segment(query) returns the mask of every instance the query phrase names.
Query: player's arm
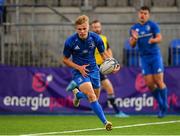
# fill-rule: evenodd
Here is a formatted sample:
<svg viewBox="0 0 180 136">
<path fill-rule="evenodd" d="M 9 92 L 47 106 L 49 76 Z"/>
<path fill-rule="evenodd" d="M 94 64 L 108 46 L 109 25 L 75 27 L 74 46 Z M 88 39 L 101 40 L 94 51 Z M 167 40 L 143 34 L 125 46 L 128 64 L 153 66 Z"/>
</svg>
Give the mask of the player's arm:
<svg viewBox="0 0 180 136">
<path fill-rule="evenodd" d="M 70 45 L 68 41 L 67 42 L 66 40 L 65 45 L 63 52 L 64 56 L 63 55 L 63 60 L 62 60 L 65 65 L 66 63 L 66 65 L 79 71 L 82 75 L 82 76 L 86 76 L 89 74 L 87 72 L 89 71 L 85 68 L 89 65 L 87 64 L 88 65 L 83 65 L 81 66 L 73 62 L 70 58 L 71 55 L 73 51 L 72 50 Z"/>
<path fill-rule="evenodd" d="M 106 45 L 108 45 L 107 48 L 109 50 L 105 50 L 104 45 L 102 44 L 104 44 L 101 38 L 98 38 L 98 43 L 97 41 L 98 45 L 97 43 L 97 48 L 103 60 L 105 60 L 109 58 L 112 58 L 112 51 L 109 46 L 109 44 Z M 120 67 L 120 66 L 121 65 L 117 64 L 113 71 L 113 73 L 117 73 L 115 72 L 119 71 Z"/>
<path fill-rule="evenodd" d="M 103 59 L 104 60 L 108 58 L 112 58 L 113 56 L 112 51 L 110 47 L 107 47 L 107 51 L 106 49 L 103 53 L 100 53 L 100 54 Z"/>
<path fill-rule="evenodd" d="M 63 59 L 63 63 L 70 67 L 75 69 L 79 71 L 82 75 L 83 76 L 85 77 L 89 74 L 86 72 L 90 71 L 86 68 L 89 64 L 80 66 L 80 65 L 77 64 L 72 61 L 70 61 L 72 60 L 64 56 Z"/>
<path fill-rule="evenodd" d="M 103 51 L 105 52 L 101 53 L 101 58 L 102 56 L 103 60 L 105 60 L 109 58 L 112 58 L 112 56 L 111 56 L 106 52 L 108 51 Z M 112 73 L 115 73 L 119 71 L 120 69 L 120 64 L 117 64 Z"/>
<path fill-rule="evenodd" d="M 159 32 L 159 34 L 156 34 L 155 38 L 150 38 L 148 42 L 151 44 L 156 43 L 160 43 L 162 40 L 162 36 Z"/>
<path fill-rule="evenodd" d="M 151 44 L 156 43 L 160 43 L 162 40 L 162 36 L 160 32 L 160 29 L 157 23 L 153 22 L 155 23 L 152 23 L 152 32 L 155 36 L 150 38 L 148 42 Z"/>
<path fill-rule="evenodd" d="M 100 54 L 104 61 L 105 60 L 109 58 L 112 58 L 113 56 L 113 54 L 108 42 L 107 43 L 107 49 L 102 53 L 100 53 Z M 119 71 L 120 69 L 120 64 L 117 64 L 112 73 L 115 73 Z"/>
<path fill-rule="evenodd" d="M 112 57 L 113 57 L 113 54 L 108 42 L 107 43 L 107 50 L 106 50 L 109 56 Z"/>
<path fill-rule="evenodd" d="M 111 50 L 109 43 L 107 41 L 107 50 L 106 50 L 108 54 L 112 59 L 113 57 L 112 48 Z M 120 69 L 120 64 L 118 63 L 114 69 L 113 72 L 114 73 L 118 72 Z"/>
<path fill-rule="evenodd" d="M 107 51 L 102 52 L 104 53 L 100 53 L 101 56 L 103 60 L 106 60 L 107 58 L 111 58 L 111 57 L 108 53 Z"/>
<path fill-rule="evenodd" d="M 70 58 L 64 56 L 63 59 L 63 63 L 72 68 L 79 70 L 80 68 L 81 67 L 70 60 L 72 59 L 68 59 Z"/>
<path fill-rule="evenodd" d="M 97 49 L 101 56 L 103 60 L 107 60 L 106 59 L 111 57 L 105 49 L 104 43 L 100 36 L 97 36 L 96 39 L 96 45 Z"/>
<path fill-rule="evenodd" d="M 70 67 L 78 70 L 79 68 L 79 66 L 73 62 L 72 61 L 70 58 L 72 54 L 73 51 L 71 45 L 71 40 L 69 39 L 68 38 L 65 42 L 65 44 L 63 52 L 63 60 L 62 60 L 64 64 Z"/>
<path fill-rule="evenodd" d="M 138 32 L 134 30 L 131 30 L 131 36 L 129 40 L 129 42 L 132 48 L 133 46 L 133 49 L 136 45 L 138 38 Z"/>
</svg>

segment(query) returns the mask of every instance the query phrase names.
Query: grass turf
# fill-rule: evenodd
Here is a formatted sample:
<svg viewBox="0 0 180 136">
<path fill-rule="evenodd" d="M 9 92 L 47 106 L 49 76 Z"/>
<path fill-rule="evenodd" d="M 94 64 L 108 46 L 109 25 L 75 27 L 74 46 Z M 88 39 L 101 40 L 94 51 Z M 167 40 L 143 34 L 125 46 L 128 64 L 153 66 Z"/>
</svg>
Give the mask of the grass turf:
<svg viewBox="0 0 180 136">
<path fill-rule="evenodd" d="M 14 135 L 35 134 L 42 133 L 46 134 L 65 135 L 180 135 L 180 116 L 168 116 L 164 118 L 160 119 L 155 116 L 131 116 L 127 118 L 120 118 L 112 116 L 107 116 L 107 119 L 112 122 L 114 127 L 116 127 L 111 131 L 107 132 L 105 129 L 97 130 L 86 130 L 82 132 L 69 132 L 63 133 L 61 132 L 67 131 L 78 130 L 91 129 L 102 128 L 104 127 L 96 116 L 19 116 L 21 115 L 17 116 L 7 115 L 9 116 L 2 115 L 4 116 L 0 116 L 0 135 Z M 138 124 L 143 124 L 157 122 L 168 122 L 170 121 L 178 121 L 173 123 L 144 125 L 140 126 L 135 126 Z M 129 125 L 136 125 L 134 126 L 127 126 Z M 122 127 L 123 128 L 118 128 L 118 127 Z"/>
</svg>

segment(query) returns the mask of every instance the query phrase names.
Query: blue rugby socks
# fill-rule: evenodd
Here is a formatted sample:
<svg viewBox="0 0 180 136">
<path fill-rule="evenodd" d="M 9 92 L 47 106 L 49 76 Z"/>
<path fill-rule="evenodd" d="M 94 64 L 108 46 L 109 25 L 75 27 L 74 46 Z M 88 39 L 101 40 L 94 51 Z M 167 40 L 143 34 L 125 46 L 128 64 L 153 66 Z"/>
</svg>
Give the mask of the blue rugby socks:
<svg viewBox="0 0 180 136">
<path fill-rule="evenodd" d="M 159 106 L 160 110 L 162 110 L 163 106 L 163 101 L 160 94 L 160 91 L 157 87 L 156 89 L 152 91 L 152 94 L 153 96 L 156 100 Z"/>
<path fill-rule="evenodd" d="M 166 112 L 168 108 L 168 98 L 167 93 L 168 95 L 168 91 L 167 87 L 166 87 L 162 89 L 159 89 L 160 91 L 159 90 L 160 94 L 161 97 L 163 102 L 163 106 L 165 111 Z"/>
<path fill-rule="evenodd" d="M 159 89 L 161 88 L 156 88 L 152 93 L 154 97 L 157 101 L 160 109 L 160 111 L 158 115 L 158 117 L 162 118 L 163 117 L 165 116 L 168 108 L 168 103 L 167 92 L 168 92 L 167 88 Z"/>
<path fill-rule="evenodd" d="M 99 118 L 103 124 L 106 124 L 107 122 L 106 118 L 102 109 L 101 106 L 98 101 L 95 101 L 90 103 L 91 105 L 91 107 L 92 109 Z"/>
<path fill-rule="evenodd" d="M 88 97 L 82 92 L 80 91 L 76 93 L 76 95 L 77 99 L 86 98 Z"/>
</svg>

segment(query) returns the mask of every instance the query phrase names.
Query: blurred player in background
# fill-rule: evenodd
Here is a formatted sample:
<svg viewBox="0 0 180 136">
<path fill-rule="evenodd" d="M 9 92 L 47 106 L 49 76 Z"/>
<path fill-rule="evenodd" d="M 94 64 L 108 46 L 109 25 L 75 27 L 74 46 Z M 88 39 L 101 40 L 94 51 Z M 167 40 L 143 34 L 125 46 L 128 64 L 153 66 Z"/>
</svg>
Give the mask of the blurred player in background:
<svg viewBox="0 0 180 136">
<path fill-rule="evenodd" d="M 164 76 L 163 71 L 164 73 L 164 69 L 162 57 L 158 43 L 160 43 L 162 39 L 162 37 L 158 24 L 150 20 L 149 21 L 150 15 L 150 11 L 149 7 L 145 6 L 142 6 L 138 12 L 138 23 L 137 23 L 131 27 L 130 32 L 130 43 L 132 47 L 135 47 L 137 43 L 139 48 L 141 61 L 142 73 L 144 76 L 145 81 L 147 85 L 152 92 L 152 94 L 157 101 L 159 106 L 159 110 L 158 117 L 163 118 L 166 114 L 168 106 L 167 99 L 167 94 L 168 90 L 163 80 Z"/>
<path fill-rule="evenodd" d="M 107 75 L 103 75 L 100 71 L 100 77 L 102 88 L 106 90 L 107 94 L 108 102 L 107 101 L 107 105 L 109 101 L 110 105 L 111 104 L 116 114 L 115 116 L 118 117 L 128 117 L 128 115 L 127 115 L 121 111 L 119 111 L 119 110 L 115 103 L 115 96 L 114 89 L 111 82 L 107 77 Z M 103 41 L 105 49 L 105 50 L 110 57 L 113 57 L 113 54 L 108 42 L 107 37 L 104 35 L 102 35 L 102 25 L 100 21 L 99 20 L 95 20 L 91 22 L 91 30 L 99 35 Z M 96 48 L 95 53 L 95 57 L 97 65 L 100 67 L 100 66 L 103 62 L 103 60 L 98 50 Z"/>
<path fill-rule="evenodd" d="M 75 24 L 76 33 L 75 33 L 66 39 L 63 54 L 64 54 L 63 61 L 66 65 L 72 68 L 73 68 L 73 81 L 77 84 L 78 88 L 77 90 L 77 88 L 73 90 L 74 96 L 74 104 L 75 106 L 79 106 L 80 99 L 83 98 L 87 98 L 90 104 L 92 109 L 99 118 L 101 121 L 105 126 L 106 130 L 111 130 L 112 128 L 112 123 L 108 121 L 107 120 L 97 98 L 97 93 L 100 93 L 100 80 L 99 69 L 96 63 L 94 55 L 95 49 L 97 48 L 99 52 L 100 52 L 103 59 L 107 59 L 104 48 L 102 39 L 95 33 L 91 32 L 89 32 L 89 18 L 85 15 L 81 15 L 83 16 L 80 16 L 76 19 Z M 72 59 L 69 58 L 72 56 Z M 116 72 L 116 69 L 113 71 Z"/>
</svg>

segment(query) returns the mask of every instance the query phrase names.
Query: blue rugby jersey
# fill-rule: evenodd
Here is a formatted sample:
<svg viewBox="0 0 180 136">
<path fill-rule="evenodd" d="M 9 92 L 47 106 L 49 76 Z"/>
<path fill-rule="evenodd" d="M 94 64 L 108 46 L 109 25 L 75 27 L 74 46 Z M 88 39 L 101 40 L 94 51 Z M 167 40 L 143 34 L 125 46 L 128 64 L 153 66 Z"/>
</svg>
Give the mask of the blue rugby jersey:
<svg viewBox="0 0 180 136">
<path fill-rule="evenodd" d="M 130 31 L 130 36 L 131 34 L 131 30 L 133 30 L 137 31 L 139 36 L 138 37 L 137 43 L 140 53 L 141 57 L 146 56 L 160 54 L 160 49 L 157 43 L 151 44 L 148 43 L 148 42 L 151 37 L 154 37 L 161 32 L 160 31 L 158 24 L 157 24 L 154 22 L 150 20 L 148 21 L 144 24 L 143 25 L 139 23 L 134 24 L 131 28 Z"/>
<path fill-rule="evenodd" d="M 84 40 L 80 39 L 77 33 L 75 33 L 66 39 L 65 44 L 63 52 L 64 56 L 68 58 L 72 56 L 72 61 L 77 64 L 82 66 L 83 65 L 88 64 L 90 65 L 86 68 L 90 71 L 97 69 L 96 61 L 94 55 L 96 47 L 100 53 L 103 53 L 105 49 L 104 48 L 103 42 L 99 35 L 93 32 L 89 32 L 88 35 L 87 39 Z"/>
</svg>

